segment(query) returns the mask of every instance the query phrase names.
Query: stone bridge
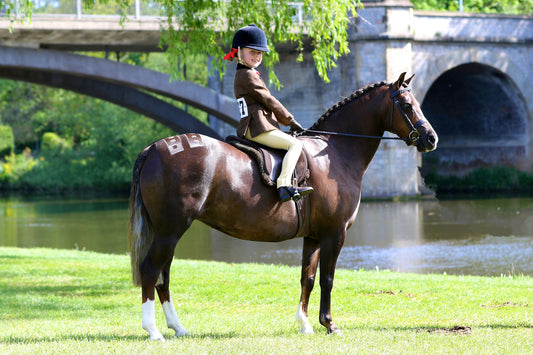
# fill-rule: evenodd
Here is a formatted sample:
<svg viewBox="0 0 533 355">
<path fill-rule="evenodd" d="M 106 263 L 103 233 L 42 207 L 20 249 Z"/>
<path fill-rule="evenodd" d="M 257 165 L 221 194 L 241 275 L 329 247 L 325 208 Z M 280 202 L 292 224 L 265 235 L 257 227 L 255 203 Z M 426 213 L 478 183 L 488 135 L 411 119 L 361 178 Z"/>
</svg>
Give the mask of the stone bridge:
<svg viewBox="0 0 533 355">
<path fill-rule="evenodd" d="M 394 81 L 402 71 L 416 74 L 413 84 L 413 93 L 421 103 L 425 114 L 440 135 L 438 151 L 423 156 L 399 142 L 383 141 L 366 175 L 363 191 L 366 197 L 386 197 L 402 195 L 415 195 L 425 191 L 418 167 L 424 162 L 424 169 L 437 169 L 446 174 L 463 174 L 476 167 L 502 165 L 532 171 L 533 124 L 533 17 L 413 11 L 410 1 L 400 0 L 383 1 L 365 2 L 349 32 L 351 53 L 339 60 L 338 65 L 329 75 L 331 83 L 326 85 L 318 76 L 309 52 L 304 53 L 304 63 L 296 62 L 297 53 L 290 47 L 279 46 L 281 63 L 274 69 L 284 86 L 276 95 L 304 126 L 308 127 L 329 107 L 358 88 L 370 83 L 383 80 Z M 169 76 L 115 62 L 70 54 L 65 51 L 156 51 L 159 38 L 159 20 L 141 17 L 120 27 L 117 20 L 86 18 L 35 18 L 31 24 L 15 25 L 13 33 L 8 33 L 6 20 L 0 23 L 0 77 L 34 82 L 68 89 L 94 96 L 131 108 L 170 126 L 179 132 L 194 131 L 216 136 L 224 136 L 233 132 L 237 117 L 233 104 L 233 84 L 234 64 L 228 64 L 227 71 L 221 81 L 217 74 L 209 79 L 209 89 L 185 82 L 169 82 Z M 149 93 L 157 93 L 205 110 L 212 115 L 210 127 L 200 124 L 181 110 L 154 97 Z"/>
</svg>

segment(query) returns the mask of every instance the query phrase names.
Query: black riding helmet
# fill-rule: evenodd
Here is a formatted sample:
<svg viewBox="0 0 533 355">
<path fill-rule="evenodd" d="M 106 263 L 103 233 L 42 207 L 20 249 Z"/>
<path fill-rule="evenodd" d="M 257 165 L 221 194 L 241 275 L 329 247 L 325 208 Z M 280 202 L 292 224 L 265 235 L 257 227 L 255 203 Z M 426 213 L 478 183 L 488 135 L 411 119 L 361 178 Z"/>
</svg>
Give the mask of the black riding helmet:
<svg viewBox="0 0 533 355">
<path fill-rule="evenodd" d="M 243 48 L 245 47 L 265 52 L 269 52 L 266 35 L 263 31 L 254 24 L 249 25 L 241 28 L 235 33 L 232 44 L 232 48 Z"/>
</svg>

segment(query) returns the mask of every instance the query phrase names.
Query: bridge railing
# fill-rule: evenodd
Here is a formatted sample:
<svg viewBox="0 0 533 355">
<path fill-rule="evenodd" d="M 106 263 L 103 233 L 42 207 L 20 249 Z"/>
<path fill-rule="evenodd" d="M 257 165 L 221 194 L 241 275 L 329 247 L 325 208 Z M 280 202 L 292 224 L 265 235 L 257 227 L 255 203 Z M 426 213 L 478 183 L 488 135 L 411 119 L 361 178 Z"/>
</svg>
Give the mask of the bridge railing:
<svg viewBox="0 0 533 355">
<path fill-rule="evenodd" d="M 34 6 L 32 16 L 36 17 L 47 16 L 67 16 L 74 17 L 78 19 L 90 17 L 113 17 L 120 18 L 122 10 L 117 6 L 102 5 L 97 3 L 91 8 L 84 8 L 81 0 L 31 0 Z M 134 0 L 132 6 L 126 10 L 127 15 L 138 19 L 150 17 L 161 17 L 162 13 L 160 4 L 156 2 L 143 0 Z M 297 24 L 302 24 L 304 20 L 303 11 L 303 3 L 299 2 L 293 2 L 289 4 L 296 9 L 296 14 L 293 18 L 293 22 Z M 19 4 L 21 0 L 15 0 L 15 13 L 18 18 L 24 15 L 19 12 Z"/>
</svg>

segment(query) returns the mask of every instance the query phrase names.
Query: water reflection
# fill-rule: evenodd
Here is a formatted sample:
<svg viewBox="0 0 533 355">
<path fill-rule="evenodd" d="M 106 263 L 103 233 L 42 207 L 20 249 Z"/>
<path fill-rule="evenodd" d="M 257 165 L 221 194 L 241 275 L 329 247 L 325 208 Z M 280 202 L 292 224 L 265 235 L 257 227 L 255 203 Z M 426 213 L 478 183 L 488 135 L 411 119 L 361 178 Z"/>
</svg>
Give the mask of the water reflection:
<svg viewBox="0 0 533 355">
<path fill-rule="evenodd" d="M 362 204 L 356 222 L 349 231 L 345 245 L 339 258 L 338 267 L 353 269 L 389 269 L 402 272 L 495 275 L 514 273 L 533 275 L 533 199 L 493 199 L 487 200 L 424 201 L 400 202 L 371 202 Z M 7 246 L 32 247 L 75 248 L 114 253 L 126 253 L 128 248 L 126 235 L 128 214 L 126 200 L 42 201 L 26 201 L 18 199 L 0 200 L 0 245 Z M 195 223 L 178 244 L 176 257 L 231 262 L 254 262 L 295 265 L 300 265 L 302 239 L 278 243 L 263 243 L 243 241 L 229 237 L 200 223 Z"/>
<path fill-rule="evenodd" d="M 0 199 L 0 245 L 5 246 L 30 247 L 47 247 L 69 249 L 77 248 L 101 252 L 124 253 L 127 249 L 127 240 L 124 236 L 126 231 L 128 214 L 126 201 L 122 199 L 106 199 L 77 201 L 44 199 L 40 200 L 26 200 L 18 198 Z"/>
</svg>

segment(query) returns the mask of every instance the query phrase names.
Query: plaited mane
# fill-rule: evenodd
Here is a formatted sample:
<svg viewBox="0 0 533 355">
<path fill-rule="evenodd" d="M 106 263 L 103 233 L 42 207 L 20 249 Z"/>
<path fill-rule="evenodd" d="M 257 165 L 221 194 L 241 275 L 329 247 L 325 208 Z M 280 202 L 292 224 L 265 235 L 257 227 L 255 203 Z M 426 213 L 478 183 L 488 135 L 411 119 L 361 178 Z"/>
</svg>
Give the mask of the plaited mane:
<svg viewBox="0 0 533 355">
<path fill-rule="evenodd" d="M 341 100 L 335 104 L 324 113 L 309 129 L 314 129 L 322 122 L 329 117 L 333 113 L 347 104 L 358 98 L 363 96 L 377 88 L 389 84 L 385 81 L 381 81 L 381 82 L 370 84 L 361 88 L 354 92 L 348 97 Z"/>
</svg>

